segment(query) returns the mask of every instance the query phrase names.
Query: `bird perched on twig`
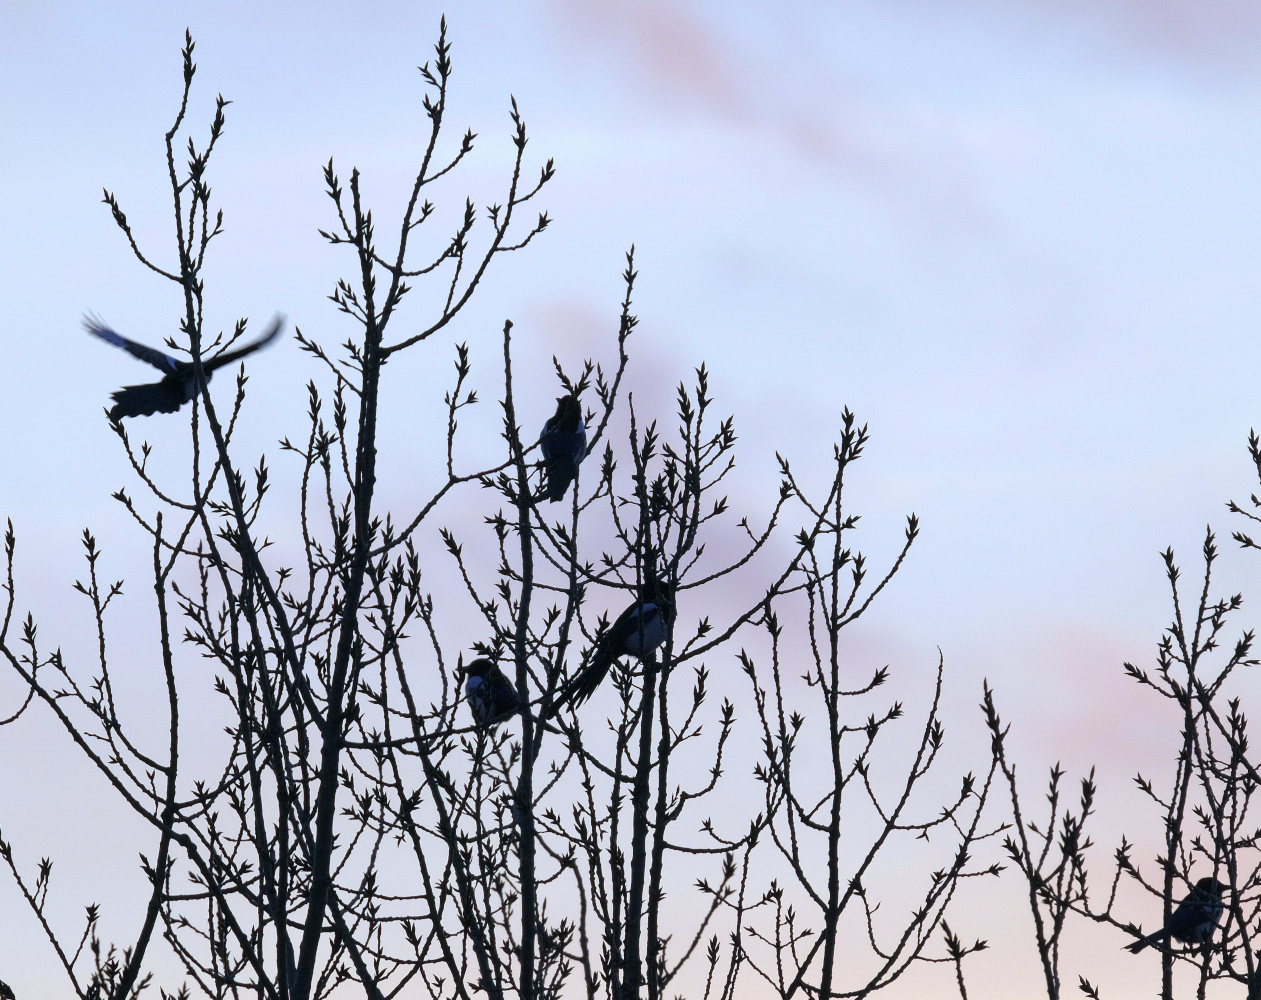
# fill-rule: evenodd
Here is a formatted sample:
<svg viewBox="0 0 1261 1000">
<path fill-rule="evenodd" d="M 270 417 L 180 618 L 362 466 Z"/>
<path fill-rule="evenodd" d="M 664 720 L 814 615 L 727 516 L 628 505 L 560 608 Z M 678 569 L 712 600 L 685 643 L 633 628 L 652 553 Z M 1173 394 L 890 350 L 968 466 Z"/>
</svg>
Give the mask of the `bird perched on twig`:
<svg viewBox="0 0 1261 1000">
<path fill-rule="evenodd" d="M 641 659 L 665 642 L 675 618 L 674 596 L 668 586 L 650 577 L 644 584 L 639 597 L 605 630 L 599 635 L 590 660 L 558 693 L 547 714 L 552 715 L 567 705 L 576 707 L 589 698 L 605 678 L 617 658 L 630 655 Z"/>
<path fill-rule="evenodd" d="M 164 373 L 164 377 L 157 383 L 127 386 L 111 394 L 115 404 L 110 411 L 110 418 L 116 421 L 128 416 L 147 416 L 156 412 L 174 413 L 195 397 L 197 389 L 193 362 L 175 358 L 163 352 L 138 343 L 122 336 L 92 317 L 86 317 L 83 322 L 88 332 L 148 363 Z M 278 314 L 260 339 L 241 348 L 201 361 L 207 383 L 213 372 L 254 352 L 271 342 L 281 330 L 285 319 Z"/>
<path fill-rule="evenodd" d="M 465 697 L 478 727 L 492 729 L 519 712 L 521 702 L 515 687 L 494 661 L 481 657 L 458 669 L 467 677 L 465 688 Z"/>
<path fill-rule="evenodd" d="M 546 493 L 551 503 L 561 500 L 569 486 L 576 478 L 579 466 L 586 454 L 586 429 L 582 419 L 581 405 L 574 395 L 569 394 L 557 399 L 557 408 L 555 414 L 545 422 L 539 439 L 545 467 Z"/>
<path fill-rule="evenodd" d="M 1150 944 L 1172 937 L 1187 944 L 1200 945 L 1208 942 L 1224 911 L 1222 894 L 1228 887 L 1210 876 L 1200 879 L 1172 913 L 1166 925 L 1159 930 L 1139 939 L 1126 947 L 1133 953 L 1138 953 Z"/>
</svg>

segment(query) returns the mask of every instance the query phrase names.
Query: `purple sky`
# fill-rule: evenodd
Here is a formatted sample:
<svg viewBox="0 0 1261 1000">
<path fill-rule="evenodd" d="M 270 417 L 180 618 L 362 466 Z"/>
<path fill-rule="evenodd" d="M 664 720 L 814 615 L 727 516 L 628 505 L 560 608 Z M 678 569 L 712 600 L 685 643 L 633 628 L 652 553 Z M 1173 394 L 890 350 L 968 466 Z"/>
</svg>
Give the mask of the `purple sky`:
<svg viewBox="0 0 1261 1000">
<path fill-rule="evenodd" d="M 1152 818 L 1131 810 L 1129 775 L 1161 757 L 1174 735 L 1119 672 L 1123 659 L 1148 664 L 1169 610 L 1157 552 L 1174 544 L 1190 579 L 1205 523 L 1232 530 L 1223 503 L 1255 489 L 1244 440 L 1259 416 L 1255 374 L 1261 361 L 1261 13 L 1245 2 L 1102 0 L 773 4 L 559 0 L 529 5 L 466 3 L 446 10 L 455 57 L 450 122 L 481 134 L 465 183 L 489 201 L 509 159 L 507 95 L 515 95 L 531 130 L 531 152 L 559 166 L 544 203 L 557 221 L 527 254 L 501 264 L 449 340 L 469 340 L 489 379 L 503 317 L 513 317 L 540 398 L 527 426 L 551 412 L 548 358 L 608 357 L 624 249 L 637 245 L 636 401 L 667 414 L 676 382 L 707 361 L 720 410 L 736 414 L 743 466 L 733 497 L 754 517 L 775 495 L 777 449 L 802 469 L 824 467 L 843 404 L 871 425 L 873 439 L 853 485 L 853 506 L 864 514 L 863 546 L 878 563 L 896 550 L 905 513 L 918 512 L 924 530 L 900 578 L 851 637 L 858 673 L 888 661 L 913 698 L 943 650 L 950 680 L 950 731 L 965 743 L 960 760 L 984 751 L 975 708 L 983 676 L 997 687 L 1033 794 L 1053 760 L 1078 770 L 1096 761 L 1111 798 L 1100 841 Z M 175 295 L 130 260 L 99 197 L 102 185 L 116 192 L 143 238 L 167 246 L 160 140 L 174 109 L 183 28 L 192 27 L 200 69 L 190 114 L 200 137 L 217 91 L 234 101 L 211 179 L 228 225 L 210 272 L 213 325 L 284 311 L 307 333 L 334 344 L 346 334 L 326 295 L 345 263 L 314 231 L 330 223 L 320 165 L 359 166 L 380 219 L 395 212 L 418 152 L 418 63 L 429 58 L 441 8 L 427 4 L 235 4 L 133 5 L 123 14 L 100 5 L 5 0 L 0 18 L 0 214 L 5 390 L 0 399 L 0 515 L 13 518 L 24 554 L 20 609 L 35 608 L 51 631 L 78 572 L 78 531 L 89 524 L 124 564 L 129 527 L 109 494 L 130 479 L 100 409 L 136 363 L 83 335 L 79 316 L 92 308 L 125 333 L 156 344 L 179 312 Z M 294 427 L 310 366 L 290 343 L 251 360 L 260 452 Z M 1112 939 L 1076 942 L 1065 963 L 1118 997 L 1148 994 Z M 1013 996 L 1002 985 L 1038 975 L 1026 939 L 976 963 L 982 996 Z M 41 948 L 12 890 L 0 879 L 0 970 Z M 1258 563 L 1224 544 L 1221 586 L 1254 594 Z M 0 783 L 9 807 L 43 780 L 4 770 Z M 405 497 L 414 477 L 402 465 L 385 476 L 386 497 Z M 42 803 L 29 834 L 58 844 Z M 41 973 L 23 969 L 3 978 L 34 987 Z M 400 420 L 396 445 L 406 451 L 414 436 Z M 0 714 L 15 693 L 0 680 Z"/>
</svg>

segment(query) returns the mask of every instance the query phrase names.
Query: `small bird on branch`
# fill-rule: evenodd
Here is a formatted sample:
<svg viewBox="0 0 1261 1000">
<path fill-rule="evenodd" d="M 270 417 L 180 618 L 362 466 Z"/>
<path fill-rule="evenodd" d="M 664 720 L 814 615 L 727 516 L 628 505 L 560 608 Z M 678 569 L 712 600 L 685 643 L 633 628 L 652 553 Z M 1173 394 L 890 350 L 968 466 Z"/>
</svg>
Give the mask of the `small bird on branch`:
<svg viewBox="0 0 1261 1000">
<path fill-rule="evenodd" d="M 521 703 L 515 687 L 494 661 L 481 657 L 457 669 L 468 678 L 465 685 L 465 697 L 478 727 L 492 729 L 519 712 Z"/>
<path fill-rule="evenodd" d="M 165 373 L 158 383 L 125 386 L 111 395 L 115 403 L 108 415 L 116 422 L 124 417 L 150 415 L 157 412 L 173 413 L 192 400 L 197 392 L 194 364 L 133 341 L 119 334 L 92 317 L 86 317 L 83 322 L 87 331 Z M 270 343 L 278 335 L 284 324 L 284 317 L 277 315 L 260 339 L 239 349 L 202 360 L 202 369 L 208 383 L 214 371 L 247 356 Z"/>
<path fill-rule="evenodd" d="M 545 469 L 546 494 L 552 503 L 562 499 L 569 486 L 576 478 L 579 466 L 586 454 L 586 429 L 582 419 L 581 405 L 573 394 L 557 398 L 557 412 L 545 422 L 540 438 L 540 443 Z"/>
<path fill-rule="evenodd" d="M 609 627 L 599 634 L 589 662 L 577 672 L 558 693 L 547 713 L 549 717 L 567 705 L 575 708 L 590 697 L 608 674 L 612 665 L 621 656 L 632 656 L 642 659 L 665 642 L 675 618 L 673 594 L 668 586 L 650 576 L 644 583 L 639 597 Z"/>
<path fill-rule="evenodd" d="M 1172 937 L 1182 942 L 1193 945 L 1207 944 L 1224 911 L 1222 894 L 1228 887 L 1210 876 L 1200 879 L 1172 913 L 1164 927 L 1126 946 L 1131 953 L 1139 953 L 1150 944 Z"/>
</svg>

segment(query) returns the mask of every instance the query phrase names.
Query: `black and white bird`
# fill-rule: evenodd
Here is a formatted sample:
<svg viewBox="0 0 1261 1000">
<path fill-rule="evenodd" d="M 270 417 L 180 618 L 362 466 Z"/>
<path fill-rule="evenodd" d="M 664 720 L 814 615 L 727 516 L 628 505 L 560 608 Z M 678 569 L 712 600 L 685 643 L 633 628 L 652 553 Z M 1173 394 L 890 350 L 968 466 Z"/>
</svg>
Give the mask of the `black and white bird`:
<svg viewBox="0 0 1261 1000">
<path fill-rule="evenodd" d="M 467 678 L 465 686 L 465 696 L 478 728 L 492 728 L 519 712 L 521 703 L 516 688 L 494 661 L 483 657 L 474 660 L 460 669 Z"/>
<path fill-rule="evenodd" d="M 1207 944 L 1224 911 L 1222 894 L 1228 887 L 1210 876 L 1200 879 L 1172 913 L 1167 924 L 1159 930 L 1142 938 L 1127 946 L 1129 952 L 1138 953 L 1150 944 L 1172 937 L 1182 942 L 1193 945 Z"/>
<path fill-rule="evenodd" d="M 193 362 L 179 359 L 126 338 L 91 317 L 85 317 L 84 325 L 88 332 L 148 363 L 164 373 L 164 377 L 156 383 L 126 386 L 111 395 L 115 403 L 109 414 L 112 420 L 133 416 L 146 416 L 157 412 L 174 413 L 195 397 L 197 391 Z M 201 361 L 207 383 L 215 370 L 230 364 L 260 349 L 275 339 L 283 326 L 284 317 L 277 316 L 260 339 L 243 347 Z"/>
<path fill-rule="evenodd" d="M 675 607 L 672 593 L 667 585 L 650 579 L 643 586 L 639 599 L 630 605 L 598 638 L 590 659 L 558 693 L 551 706 L 549 716 L 566 706 L 576 707 L 589 698 L 608 674 L 614 662 L 621 656 L 633 656 L 641 659 L 665 642 L 675 620 Z"/>
<path fill-rule="evenodd" d="M 582 417 L 581 405 L 574 395 L 570 394 L 557 399 L 557 408 L 555 414 L 545 422 L 539 439 L 545 467 L 546 493 L 552 503 L 562 499 L 569 486 L 577 476 L 578 468 L 586 454 L 586 430 Z"/>
</svg>

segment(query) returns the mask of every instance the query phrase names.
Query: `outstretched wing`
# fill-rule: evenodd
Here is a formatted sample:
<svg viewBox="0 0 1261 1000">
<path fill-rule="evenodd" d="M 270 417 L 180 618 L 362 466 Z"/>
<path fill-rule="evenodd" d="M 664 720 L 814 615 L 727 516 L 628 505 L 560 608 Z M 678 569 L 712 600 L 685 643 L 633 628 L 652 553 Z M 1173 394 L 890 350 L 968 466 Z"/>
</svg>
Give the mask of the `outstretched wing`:
<svg viewBox="0 0 1261 1000">
<path fill-rule="evenodd" d="M 109 413 L 111 420 L 119 420 L 125 417 L 146 416 L 156 413 L 172 413 L 178 411 L 190 398 L 186 392 L 186 385 L 182 380 L 167 377 L 157 383 L 124 387 L 111 395 L 115 403 Z M 191 384 L 191 374 L 188 379 Z"/>
<path fill-rule="evenodd" d="M 208 360 L 203 360 L 203 367 L 206 372 L 212 372 L 222 367 L 232 363 L 262 348 L 274 340 L 283 327 L 285 320 L 283 315 L 277 314 L 264 334 L 261 338 L 236 350 L 227 352 Z"/>
<path fill-rule="evenodd" d="M 165 374 L 178 374 L 180 370 L 180 361 L 162 352 L 138 343 L 124 337 L 106 326 L 94 317 L 88 316 L 83 319 L 84 328 L 90 333 L 117 347 L 124 349 L 133 356 L 154 366 Z"/>
</svg>

